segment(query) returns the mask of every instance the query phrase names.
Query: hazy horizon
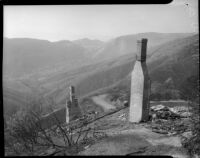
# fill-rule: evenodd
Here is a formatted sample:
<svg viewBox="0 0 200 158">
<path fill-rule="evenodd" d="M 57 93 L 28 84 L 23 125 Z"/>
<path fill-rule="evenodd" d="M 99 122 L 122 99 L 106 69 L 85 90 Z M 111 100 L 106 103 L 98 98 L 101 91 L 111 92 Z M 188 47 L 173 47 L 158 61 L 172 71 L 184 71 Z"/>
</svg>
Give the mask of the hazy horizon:
<svg viewBox="0 0 200 158">
<path fill-rule="evenodd" d="M 198 33 L 198 0 L 176 0 L 169 4 L 157 5 L 62 5 L 58 5 L 16 6 L 4 6 L 4 37 L 11 38 L 29 38 L 45 40 L 53 42 L 64 40 L 68 40 L 72 41 L 87 38 L 93 40 L 109 41 L 110 40 L 117 37 L 127 35 L 151 32 L 160 33 Z"/>
<path fill-rule="evenodd" d="M 3 38 L 14 39 L 19 39 L 17 38 L 24 39 L 32 39 L 41 40 L 45 40 L 51 42 L 67 41 L 71 41 L 72 42 L 78 40 L 86 39 L 93 40 L 98 40 L 103 42 L 107 42 L 118 37 L 126 36 L 130 35 L 134 35 L 146 33 L 154 33 L 165 34 L 198 34 L 198 32 L 192 32 L 186 33 L 182 32 L 182 33 L 181 32 L 175 33 L 171 33 L 155 32 L 139 32 L 141 33 L 130 34 L 126 34 L 114 37 L 107 40 L 102 40 L 95 38 L 96 39 L 85 37 L 81 38 L 72 40 L 66 39 L 57 40 L 53 41 L 46 39 L 39 38 L 25 37 L 5 37 Z"/>
</svg>

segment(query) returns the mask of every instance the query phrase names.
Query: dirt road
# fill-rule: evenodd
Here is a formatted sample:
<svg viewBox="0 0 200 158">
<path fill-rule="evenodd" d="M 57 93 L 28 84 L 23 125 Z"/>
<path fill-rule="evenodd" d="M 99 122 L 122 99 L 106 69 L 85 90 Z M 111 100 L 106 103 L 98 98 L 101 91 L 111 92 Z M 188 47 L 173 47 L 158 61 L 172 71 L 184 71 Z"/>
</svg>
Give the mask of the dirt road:
<svg viewBox="0 0 200 158">
<path fill-rule="evenodd" d="M 105 111 L 112 109 L 113 109 L 117 108 L 111 104 L 110 104 L 105 100 L 107 95 L 108 94 L 102 94 L 104 95 L 100 95 L 92 97 L 92 99 L 97 105 L 101 106 L 104 110 Z"/>
</svg>

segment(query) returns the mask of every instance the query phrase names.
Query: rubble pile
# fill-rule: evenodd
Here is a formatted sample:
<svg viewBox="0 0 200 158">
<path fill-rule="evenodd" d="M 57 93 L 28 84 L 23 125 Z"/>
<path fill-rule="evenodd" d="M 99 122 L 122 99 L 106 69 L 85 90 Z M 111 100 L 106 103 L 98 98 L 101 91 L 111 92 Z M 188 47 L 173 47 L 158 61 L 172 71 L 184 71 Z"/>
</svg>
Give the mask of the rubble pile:
<svg viewBox="0 0 200 158">
<path fill-rule="evenodd" d="M 169 107 L 162 105 L 156 105 L 151 107 L 151 111 L 152 125 L 151 127 L 153 132 L 171 135 L 180 134 L 188 130 L 190 127 L 189 117 L 191 116 L 191 113 L 189 113 L 187 108 L 176 108 L 178 107 L 170 108 Z M 186 114 L 187 112 L 187 116 Z"/>
<path fill-rule="evenodd" d="M 174 112 L 169 108 L 163 105 L 155 105 L 157 106 L 153 106 L 151 107 L 151 111 L 153 118 L 152 117 L 153 121 L 155 119 L 168 119 L 166 120 L 171 119 L 179 119 L 181 116 Z"/>
<path fill-rule="evenodd" d="M 177 106 L 169 109 L 171 110 L 171 111 L 181 116 L 182 117 L 190 117 L 192 113 L 188 111 L 192 109 L 191 108 L 183 106 Z"/>
</svg>

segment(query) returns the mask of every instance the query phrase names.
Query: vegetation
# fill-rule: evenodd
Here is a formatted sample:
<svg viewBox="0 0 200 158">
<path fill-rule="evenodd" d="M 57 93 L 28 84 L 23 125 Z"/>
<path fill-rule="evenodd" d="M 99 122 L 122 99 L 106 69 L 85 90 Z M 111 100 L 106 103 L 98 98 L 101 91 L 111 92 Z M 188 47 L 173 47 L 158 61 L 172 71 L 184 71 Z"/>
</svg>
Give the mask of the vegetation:
<svg viewBox="0 0 200 158">
<path fill-rule="evenodd" d="M 191 137 L 186 139 L 183 141 L 183 145 L 188 151 L 191 156 L 195 155 L 195 154 L 199 156 L 200 156 L 200 149 L 199 151 L 200 147 L 200 119 L 199 115 L 200 111 L 199 104 L 197 104 L 193 102 L 191 102 L 190 105 L 191 108 L 192 106 L 192 110 L 191 113 L 192 111 L 191 122 L 192 126 L 191 131 L 192 129 L 192 135 Z"/>
<path fill-rule="evenodd" d="M 55 114 L 54 116 L 56 121 L 54 126 L 50 128 L 46 129 L 42 127 L 41 120 L 41 110 L 36 107 L 40 107 L 35 104 L 37 106 L 28 106 L 31 108 L 23 109 L 22 111 L 18 111 L 7 123 L 7 127 L 4 132 L 5 134 L 5 155 L 39 155 L 38 151 L 44 152 L 47 148 L 57 149 L 61 149 L 65 150 L 65 153 L 72 154 L 76 154 L 80 149 L 81 144 L 88 140 L 88 133 L 93 130 L 93 136 L 95 131 L 95 130 L 90 128 L 86 126 L 81 127 L 81 128 L 76 130 L 73 126 L 62 124 L 59 120 Z"/>
<path fill-rule="evenodd" d="M 190 99 L 190 105 L 192 108 L 191 112 L 192 112 L 191 122 L 192 126 L 192 137 L 188 139 L 186 139 L 183 143 L 184 147 L 188 149 L 189 153 L 192 155 L 196 155 L 200 156 L 200 115 L 199 117 L 200 112 L 199 97 L 200 93 L 199 80 L 199 76 L 197 71 L 197 74 L 192 76 L 185 81 L 185 85 L 183 88 L 183 94 L 189 101 Z M 199 54 L 197 51 L 195 58 L 196 62 L 197 60 L 196 65 L 200 66 L 199 65 Z"/>
</svg>

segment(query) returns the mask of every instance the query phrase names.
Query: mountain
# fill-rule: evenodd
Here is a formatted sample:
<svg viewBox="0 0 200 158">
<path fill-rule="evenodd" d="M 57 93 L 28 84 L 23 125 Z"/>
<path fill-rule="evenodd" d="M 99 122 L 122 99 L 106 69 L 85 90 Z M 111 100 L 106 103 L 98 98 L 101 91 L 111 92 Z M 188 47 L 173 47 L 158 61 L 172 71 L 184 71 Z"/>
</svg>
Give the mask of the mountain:
<svg viewBox="0 0 200 158">
<path fill-rule="evenodd" d="M 65 40 L 54 42 L 50 42 L 46 40 L 42 40 L 26 38 L 15 38 L 11 39 L 5 38 L 3 40 L 3 58 L 4 76 L 7 76 L 11 78 L 21 77 L 40 72 L 45 73 L 48 71 L 53 73 L 59 69 L 63 68 L 67 70 L 75 69 L 84 65 L 90 64 L 94 64 L 101 61 L 116 58 L 120 56 L 136 52 L 136 40 L 143 38 L 149 38 L 148 47 L 151 48 L 159 45 L 165 43 L 174 39 L 181 38 L 191 35 L 192 34 L 177 34 L 173 33 L 169 34 L 161 33 L 141 33 L 139 34 L 121 36 L 107 42 L 103 42 L 98 40 L 91 40 L 87 38 L 73 41 Z"/>
<path fill-rule="evenodd" d="M 60 68 L 62 64 L 57 66 L 53 72 L 52 68 L 41 70 L 38 76 L 34 75 L 12 81 L 6 79 L 3 75 L 3 84 L 5 88 L 10 87 L 6 91 L 11 94 L 6 96 L 4 100 L 8 99 L 12 97 L 12 103 L 20 105 L 22 103 L 13 96 L 21 96 L 21 93 L 26 94 L 30 94 L 29 96 L 37 94 L 45 99 L 53 99 L 55 102 L 55 108 L 64 107 L 68 96 L 68 87 L 73 84 L 76 88 L 76 91 L 79 98 L 103 88 L 107 89 L 111 86 L 125 85 L 130 88 L 130 73 L 133 68 L 135 60 L 134 52 L 123 51 L 126 53 L 119 56 L 121 52 L 113 55 L 111 52 L 107 51 L 108 59 L 106 56 L 105 52 L 101 52 L 100 60 L 95 57 L 87 57 L 87 49 L 71 41 L 59 41 L 57 42 L 41 41 L 30 39 L 6 39 L 7 41 L 6 51 L 4 53 L 4 64 L 13 71 L 19 71 L 22 75 L 25 70 L 29 69 L 28 73 L 34 68 L 49 65 L 58 64 L 62 61 L 66 64 L 70 65 L 69 68 L 64 65 L 61 70 Z M 160 84 L 167 83 L 169 79 L 175 86 L 175 88 L 180 90 L 191 76 L 198 76 L 198 65 L 193 59 L 198 53 L 199 46 L 198 43 L 199 40 L 198 35 L 178 34 L 172 34 L 172 37 L 168 37 L 171 35 L 162 34 L 162 39 L 158 40 L 161 35 L 153 33 L 155 35 L 154 40 L 148 39 L 148 44 L 151 44 L 151 46 L 148 45 L 147 56 L 147 63 L 152 82 L 157 82 Z M 130 39 L 135 40 L 141 37 L 149 38 L 143 34 L 138 37 L 126 36 L 114 39 L 113 41 L 120 39 L 124 41 L 129 41 L 124 45 L 128 46 L 126 50 L 132 50 L 128 47 L 135 43 L 130 41 Z M 4 107 L 7 108 L 11 102 L 4 102 Z M 110 43 L 103 43 L 102 48 L 106 48 Z M 19 66 L 17 61 L 23 62 Z M 71 52 L 75 51 L 75 54 L 69 52 L 71 47 Z M 51 71 L 51 73 L 47 73 L 47 69 Z M 7 71 L 4 66 L 3 71 Z M 12 88 L 15 90 L 13 95 Z M 116 48 L 120 48 L 117 44 Z M 18 90 L 20 94 L 16 94 Z M 10 66 L 8 62 L 12 63 Z M 152 38 L 152 33 L 150 33 Z"/>
<path fill-rule="evenodd" d="M 4 87 L 3 90 L 3 96 L 4 112 L 4 116 L 7 117 L 11 116 L 11 115 L 16 113 L 16 112 L 21 109 L 19 108 L 26 106 L 26 105 L 28 101 L 25 95 L 23 95 L 25 94 L 18 91 L 12 89 L 14 88 L 9 89 L 11 88 Z"/>
<path fill-rule="evenodd" d="M 49 67 L 53 67 L 58 63 L 64 63 L 68 68 L 68 69 L 72 68 L 78 64 L 75 62 L 83 62 L 87 60 L 87 58 L 84 54 L 85 50 L 84 48 L 69 41 L 50 42 L 46 40 L 42 40 L 23 38 L 16 38 L 12 39 L 4 38 L 3 43 L 3 60 L 4 74 L 13 77 L 17 77 L 31 73 Z"/>
<path fill-rule="evenodd" d="M 151 48 L 165 43 L 171 41 L 175 39 L 187 37 L 193 34 L 188 33 L 158 33 L 151 32 L 147 33 L 142 33 L 130 35 L 122 36 L 116 38 L 111 40 L 105 44 L 105 46 L 97 51 L 95 54 L 94 58 L 99 60 L 112 58 L 117 57 L 131 53 L 135 53 L 137 48 L 137 40 L 141 39 L 142 38 L 147 38 L 148 40 L 148 48 Z"/>
<path fill-rule="evenodd" d="M 92 40 L 87 38 L 83 38 L 83 39 L 76 40 L 72 41 L 72 42 L 77 44 L 85 48 L 90 52 L 94 52 L 98 50 L 99 48 L 103 47 L 105 43 L 103 41 L 97 40 Z"/>
<path fill-rule="evenodd" d="M 169 43 L 159 46 L 158 50 L 152 54 L 152 55 L 149 59 L 149 68 L 151 76 L 152 81 L 156 81 L 165 85 L 167 81 L 171 80 L 172 84 L 173 87 L 174 85 L 174 89 L 176 89 L 180 91 L 180 95 L 186 99 L 186 96 L 191 95 L 189 96 L 193 98 L 194 99 L 198 93 L 199 68 L 199 35 L 195 35 L 190 37 L 169 42 Z"/>
<path fill-rule="evenodd" d="M 183 84 L 186 80 L 192 76 L 198 76 L 199 68 L 198 62 L 198 57 L 194 60 L 195 55 L 198 55 L 199 49 L 199 35 L 194 35 L 192 36 L 173 40 L 159 46 L 154 47 L 147 50 L 147 64 L 151 80 L 151 82 L 158 82 L 162 84 L 171 78 L 173 81 L 176 89 L 180 90 L 184 86 Z M 123 84 L 130 87 L 130 73 L 133 68 L 135 59 L 133 53 L 132 53 L 117 59 L 113 61 L 108 61 L 103 65 L 111 65 L 114 67 L 108 67 L 106 70 L 102 69 L 94 73 L 87 77 L 78 84 L 78 88 L 85 93 L 87 93 L 103 88 L 107 87 L 118 82 L 118 85 Z"/>
<path fill-rule="evenodd" d="M 186 38 L 175 40 L 159 46 L 156 51 L 152 53 L 151 57 L 148 60 L 150 73 L 152 74 L 151 78 L 154 80 L 163 81 L 167 78 L 170 77 L 174 78 L 177 81 L 175 82 L 179 83 L 186 78 L 184 77 L 190 76 L 198 72 L 198 64 L 195 63 L 198 62 L 194 60 L 194 54 L 198 54 L 199 46 L 198 41 L 199 43 L 199 39 L 198 35 L 194 35 Z M 158 74 L 162 72 L 162 76 Z"/>
</svg>

